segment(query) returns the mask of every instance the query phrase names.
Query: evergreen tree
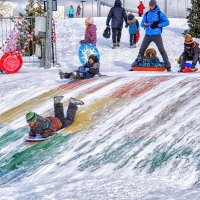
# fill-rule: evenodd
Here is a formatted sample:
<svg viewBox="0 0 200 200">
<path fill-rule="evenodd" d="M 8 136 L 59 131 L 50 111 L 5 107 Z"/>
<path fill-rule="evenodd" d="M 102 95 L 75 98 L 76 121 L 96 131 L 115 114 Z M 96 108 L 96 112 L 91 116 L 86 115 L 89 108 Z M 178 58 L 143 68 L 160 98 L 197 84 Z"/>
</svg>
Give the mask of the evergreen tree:
<svg viewBox="0 0 200 200">
<path fill-rule="evenodd" d="M 25 10 L 25 14 L 21 13 L 18 14 L 23 18 L 23 22 L 22 24 L 18 23 L 18 29 L 19 35 L 18 37 L 19 41 L 19 45 L 21 49 L 23 49 L 26 41 L 28 40 L 28 38 L 27 31 L 30 35 L 33 30 L 34 30 L 35 26 L 35 19 L 33 18 L 27 18 L 25 17 L 43 16 L 44 16 L 44 13 L 43 0 L 37 0 L 37 4 L 36 5 L 34 0 L 28 0 L 28 3 Z M 29 48 L 26 49 L 25 53 L 27 56 L 31 56 L 34 54 L 35 50 L 35 43 L 36 39 L 34 35 L 33 37 L 33 41 L 30 41 L 29 44 Z"/>
<path fill-rule="evenodd" d="M 192 4 L 191 8 L 189 8 L 187 9 L 189 13 L 188 17 L 187 15 L 189 30 L 186 30 L 185 33 L 189 33 L 194 37 L 200 38 L 200 0 L 191 0 L 191 4 Z"/>
<path fill-rule="evenodd" d="M 37 5 L 35 7 L 35 16 L 44 16 L 45 12 L 44 14 L 44 1 L 42 0 L 37 0 Z"/>
</svg>

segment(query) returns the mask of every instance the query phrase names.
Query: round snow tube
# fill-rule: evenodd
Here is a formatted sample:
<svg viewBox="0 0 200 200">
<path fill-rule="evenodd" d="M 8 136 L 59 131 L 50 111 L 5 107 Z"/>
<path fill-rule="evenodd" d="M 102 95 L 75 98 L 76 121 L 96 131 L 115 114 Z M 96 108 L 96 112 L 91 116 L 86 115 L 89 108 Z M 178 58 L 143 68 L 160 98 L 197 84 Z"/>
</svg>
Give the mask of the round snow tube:
<svg viewBox="0 0 200 200">
<path fill-rule="evenodd" d="M 10 74 L 17 73 L 21 68 L 23 64 L 23 60 L 21 56 L 22 55 L 17 54 L 14 54 L 10 52 L 5 54 L 4 54 L 1 59 L 0 63 L 0 67 L 3 72 L 3 73 Z"/>
<path fill-rule="evenodd" d="M 154 66 L 150 67 L 146 67 L 132 66 L 132 71 L 157 71 L 162 72 L 166 70 L 167 69 L 163 66 L 164 67 L 152 67 Z"/>
</svg>

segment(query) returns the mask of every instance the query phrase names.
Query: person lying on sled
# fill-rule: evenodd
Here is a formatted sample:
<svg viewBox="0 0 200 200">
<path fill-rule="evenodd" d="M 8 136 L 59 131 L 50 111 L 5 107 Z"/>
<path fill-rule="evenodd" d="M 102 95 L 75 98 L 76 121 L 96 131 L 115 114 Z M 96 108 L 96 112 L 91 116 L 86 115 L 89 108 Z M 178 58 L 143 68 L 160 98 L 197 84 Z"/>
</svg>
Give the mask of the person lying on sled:
<svg viewBox="0 0 200 200">
<path fill-rule="evenodd" d="M 53 135 L 59 130 L 70 126 L 73 122 L 75 118 L 77 109 L 78 109 L 77 105 L 81 105 L 85 104 L 82 101 L 71 98 L 69 102 L 66 118 L 64 115 L 64 112 L 63 103 L 61 103 L 63 96 L 57 96 L 55 97 L 54 98 L 54 110 L 55 116 L 47 117 L 43 117 L 33 112 L 28 112 L 26 115 L 26 120 L 30 128 L 29 137 L 34 137 L 38 135 L 39 135 L 44 138 L 46 138 Z"/>
<path fill-rule="evenodd" d="M 185 70 L 186 61 L 192 61 L 192 65 L 191 69 L 192 71 L 195 70 L 196 65 L 199 60 L 200 63 L 200 51 L 199 44 L 193 40 L 192 36 L 190 34 L 186 34 L 185 37 L 184 47 L 184 51 L 178 60 L 180 60 L 177 62 L 181 65 L 179 65 L 180 69 L 179 71 L 181 72 L 184 68 Z"/>
<path fill-rule="evenodd" d="M 59 73 L 61 79 L 89 79 L 94 77 L 94 76 L 99 74 L 99 72 L 100 64 L 97 56 L 95 55 L 90 55 L 87 63 L 83 66 L 79 67 L 79 69 L 77 71 L 69 73 L 65 73 L 61 71 Z"/>
</svg>

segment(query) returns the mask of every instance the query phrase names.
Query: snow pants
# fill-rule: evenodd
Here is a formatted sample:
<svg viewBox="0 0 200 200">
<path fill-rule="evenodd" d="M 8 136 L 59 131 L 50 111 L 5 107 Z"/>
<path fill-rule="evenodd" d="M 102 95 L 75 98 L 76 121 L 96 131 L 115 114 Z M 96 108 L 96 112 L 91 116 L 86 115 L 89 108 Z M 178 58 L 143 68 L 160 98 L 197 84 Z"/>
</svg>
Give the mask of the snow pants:
<svg viewBox="0 0 200 200">
<path fill-rule="evenodd" d="M 164 47 L 162 37 L 161 35 L 149 36 L 151 35 L 146 35 L 143 40 L 142 44 L 140 48 L 139 53 L 141 56 L 142 57 L 143 57 L 146 50 L 152 41 L 153 42 L 156 44 L 156 45 L 162 57 L 165 64 L 166 68 L 171 68 L 171 63 L 170 65 L 169 59 Z"/>
<path fill-rule="evenodd" d="M 61 103 L 56 103 L 58 104 L 54 104 L 54 109 L 55 117 L 59 119 L 60 120 L 62 124 L 62 128 L 64 128 L 70 126 L 73 122 L 75 118 L 76 114 L 76 112 L 78 108 L 75 104 L 69 103 L 69 104 L 67 111 L 67 115 L 65 119 L 64 112 L 63 104 Z"/>
<path fill-rule="evenodd" d="M 133 46 L 131 45 L 136 44 L 136 42 L 137 34 L 130 34 L 130 46 Z"/>
<path fill-rule="evenodd" d="M 121 36 L 122 28 L 112 28 L 112 34 L 113 44 L 117 42 L 119 43 L 121 39 Z"/>
<path fill-rule="evenodd" d="M 188 56 L 190 55 L 184 54 L 180 57 L 180 59 L 179 63 L 181 64 L 178 66 L 182 69 L 186 68 L 185 67 L 186 62 L 189 61 L 193 61 L 193 57 Z M 200 54 L 199 56 L 199 64 L 200 62 Z M 193 69 L 195 66 L 194 64 Z"/>
</svg>

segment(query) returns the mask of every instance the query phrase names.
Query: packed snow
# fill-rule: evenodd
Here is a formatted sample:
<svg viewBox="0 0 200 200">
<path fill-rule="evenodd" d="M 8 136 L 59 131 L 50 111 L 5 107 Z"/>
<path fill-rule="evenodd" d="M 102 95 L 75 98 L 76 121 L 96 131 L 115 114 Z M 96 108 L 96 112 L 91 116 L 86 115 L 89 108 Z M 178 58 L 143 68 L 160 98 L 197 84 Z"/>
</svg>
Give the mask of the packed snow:
<svg viewBox="0 0 200 200">
<path fill-rule="evenodd" d="M 0 89 L 1 96 L 0 109 L 0 138 L 0 199 L 84 199 L 125 199 L 146 200 L 167 199 L 176 200 L 180 199 L 199 200 L 199 133 L 199 97 L 200 73 L 184 74 L 177 73 L 178 65 L 174 59 L 182 53 L 184 40 L 182 33 L 187 27 L 187 21 L 183 19 L 170 19 L 170 26 L 163 30 L 163 41 L 172 65 L 172 72 L 154 72 L 150 73 L 144 72 L 129 72 L 130 66 L 137 56 L 145 31 L 141 29 L 141 38 L 136 49 L 130 49 L 128 30 L 124 28 L 122 38 L 121 47 L 113 50 L 111 39 L 107 40 L 102 36 L 105 25 L 106 18 L 94 18 L 98 31 L 98 39 L 97 46 L 101 55 L 101 73 L 108 77 L 97 78 L 92 81 L 84 82 L 77 86 L 66 86 L 67 80 L 59 80 L 58 68 L 42 69 L 38 66 L 25 64 L 19 73 L 11 75 L 0 75 L 1 84 Z M 72 127 L 74 134 L 67 134 L 68 130 L 53 140 L 31 146 L 23 143 L 23 137 L 28 131 L 24 117 L 25 109 L 32 109 L 40 114 L 52 114 L 52 97 L 43 97 L 44 93 L 53 95 L 57 92 L 64 94 L 66 103 L 71 96 L 79 97 L 86 103 L 79 111 L 77 118 L 81 117 L 82 127 Z M 84 19 L 65 19 L 56 22 L 58 59 L 63 71 L 74 71 L 80 64 L 77 54 L 80 40 L 84 38 Z M 9 112 L 12 109 L 17 112 L 12 117 Z M 153 43 L 150 47 L 155 47 Z M 60 89 L 64 85 L 65 89 Z M 4 120 L 1 116 L 5 116 Z"/>
</svg>

